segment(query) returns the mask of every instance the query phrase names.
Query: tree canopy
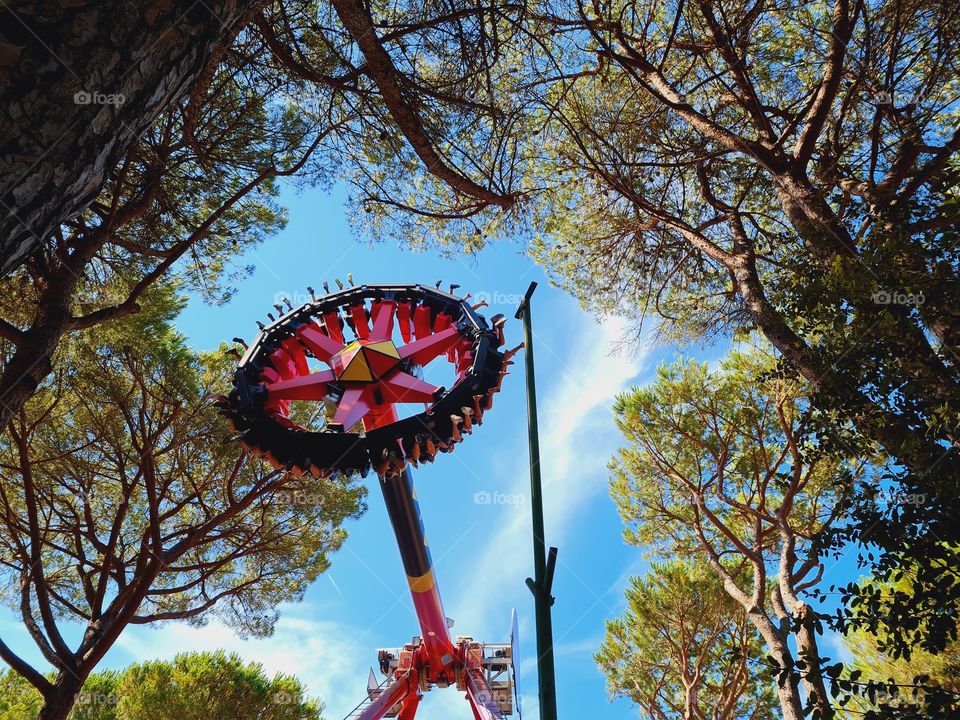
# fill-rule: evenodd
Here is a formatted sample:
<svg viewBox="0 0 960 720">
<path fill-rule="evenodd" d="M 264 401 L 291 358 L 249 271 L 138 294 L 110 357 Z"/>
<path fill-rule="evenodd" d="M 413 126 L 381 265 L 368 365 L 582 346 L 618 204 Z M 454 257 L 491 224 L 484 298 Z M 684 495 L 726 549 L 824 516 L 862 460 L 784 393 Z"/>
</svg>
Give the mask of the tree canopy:
<svg viewBox="0 0 960 720">
<path fill-rule="evenodd" d="M 857 611 L 863 615 L 863 624 L 855 627 L 845 638 L 845 643 L 853 656 L 849 676 L 856 675 L 879 686 L 872 696 L 863 693 L 855 704 L 858 708 L 881 715 L 903 716 L 902 710 L 913 711 L 924 717 L 940 717 L 953 708 L 960 693 L 960 642 L 955 638 L 948 640 L 941 652 L 932 653 L 913 646 L 905 658 L 901 650 L 902 643 L 888 636 L 893 633 L 889 623 L 880 623 L 868 604 Z M 888 603 L 895 594 L 910 595 L 914 580 L 906 567 L 900 581 L 879 583 L 870 577 L 861 581 L 869 593 Z M 921 628 L 923 637 L 932 633 L 925 625 L 942 624 L 943 609 L 933 602 L 925 606 L 917 605 L 909 625 Z M 896 689 L 893 695 L 885 684 Z M 953 570 L 946 570 L 947 576 L 953 574 Z"/>
<path fill-rule="evenodd" d="M 658 720 L 705 718 L 712 720 L 744 720 L 771 716 L 777 702 L 772 686 L 762 671 L 760 642 L 742 607 L 726 594 L 718 577 L 706 564 L 683 561 L 654 564 L 645 576 L 631 578 L 626 594 L 627 608 L 624 615 L 607 623 L 605 640 L 595 658 L 606 675 L 610 694 L 628 698 L 638 705 L 643 717 Z"/>
<path fill-rule="evenodd" d="M 342 523 L 362 510 L 363 489 L 347 476 L 292 478 L 286 473 L 265 468 L 229 440 L 229 430 L 206 395 L 225 384 L 231 360 L 220 351 L 197 358 L 169 324 L 180 303 L 173 294 L 156 297 L 143 312 L 118 320 L 95 334 L 81 333 L 60 350 L 53 377 L 20 409 L 0 443 L 0 573 L 6 580 L 0 598 L 21 617 L 36 645 L 57 675 L 52 682 L 2 643 L 0 656 L 39 689 L 47 702 L 42 718 L 62 718 L 79 687 L 127 625 L 182 620 L 200 623 L 217 616 L 243 634 L 270 634 L 278 603 L 298 599 L 346 538 Z M 284 501 L 290 489 L 300 489 L 320 501 L 298 506 Z M 79 623 L 85 631 L 75 647 L 63 635 L 63 623 Z"/>
<path fill-rule="evenodd" d="M 237 655 L 218 651 L 179 654 L 172 660 L 155 660 L 134 664 L 122 671 L 99 671 L 87 677 L 68 720 L 252 720 L 322 720 L 322 704 L 309 698 L 303 683 L 293 677 L 280 674 L 269 677 L 259 663 L 245 662 Z M 19 676 L 8 670 L 0 678 L 0 720 L 35 720 L 40 710 L 43 700 L 39 693 Z"/>
<path fill-rule="evenodd" d="M 627 441 L 612 464 L 611 495 L 625 524 L 624 539 L 662 557 L 698 558 L 710 567 L 726 593 L 739 605 L 763 640 L 777 679 L 776 686 L 784 719 L 799 720 L 804 716 L 801 685 L 815 714 L 823 720 L 833 717 L 818 641 L 820 622 L 806 598 L 810 590 L 819 586 L 824 567 L 815 540 L 841 516 L 856 482 L 870 470 L 864 461 L 839 455 L 820 445 L 810 432 L 803 411 L 805 386 L 771 373 L 775 358 L 757 349 L 748 353 L 733 352 L 713 373 L 704 365 L 686 361 L 659 367 L 656 382 L 623 394 L 614 405 L 617 422 Z"/>
</svg>

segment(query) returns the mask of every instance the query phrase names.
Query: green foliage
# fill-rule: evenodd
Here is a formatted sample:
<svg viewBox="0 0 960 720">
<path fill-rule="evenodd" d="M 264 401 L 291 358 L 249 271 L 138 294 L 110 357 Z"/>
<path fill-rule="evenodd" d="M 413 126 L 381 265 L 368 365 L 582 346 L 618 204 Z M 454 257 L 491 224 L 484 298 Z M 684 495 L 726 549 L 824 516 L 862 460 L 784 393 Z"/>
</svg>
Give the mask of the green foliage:
<svg viewBox="0 0 960 720">
<path fill-rule="evenodd" d="M 717 545 L 720 556 L 739 550 L 726 531 L 701 521 L 706 511 L 737 537 L 753 536 L 756 522 L 775 524 L 777 512 L 787 512 L 789 525 L 808 543 L 833 520 L 850 489 L 851 464 L 823 452 L 814 439 L 803 434 L 804 386 L 771 374 L 776 359 L 762 352 L 733 352 L 714 373 L 705 364 L 684 360 L 657 368 L 657 381 L 619 396 L 614 407 L 617 423 L 628 443 L 612 464 L 611 494 L 626 525 L 625 540 L 667 558 L 701 552 L 703 543 L 696 530 L 698 523 L 704 527 L 705 540 Z M 777 538 L 772 535 L 753 549 L 767 554 L 776 546 Z"/>
<path fill-rule="evenodd" d="M 36 720 L 43 703 L 42 696 L 25 680 L 9 668 L 0 675 L 0 720 Z"/>
<path fill-rule="evenodd" d="M 265 468 L 238 447 L 207 393 L 225 390 L 231 366 L 225 349 L 197 356 L 171 324 L 182 302 L 169 284 L 158 284 L 150 292 L 156 302 L 93 331 L 77 332 L 60 345 L 51 376 L 18 412 L 0 440 L 0 517 L 6 518 L 0 540 L 0 600 L 38 631 L 31 635 L 43 653 L 88 676 L 128 623 L 157 623 L 180 620 L 201 625 L 215 616 L 242 635 L 269 636 L 277 618 L 277 604 L 299 600 L 346 538 L 343 522 L 362 513 L 364 489 L 352 477 L 295 478 Z M 82 623 L 85 631 L 74 647 L 59 641 L 59 622 Z M 71 675 L 64 671 L 47 693 L 74 696 Z M 108 709 L 78 703 L 76 720 Z M 295 489 L 313 502 L 293 505 L 287 499 Z M 91 692 L 104 694 L 96 683 Z"/>
<path fill-rule="evenodd" d="M 949 717 L 958 697 L 952 687 L 930 677 L 942 666 L 941 678 L 952 676 L 953 656 L 923 655 L 917 643 L 909 649 L 928 666 L 909 664 L 910 652 L 902 653 L 905 637 L 950 639 L 954 620 L 937 598 L 949 593 L 956 579 L 948 565 L 938 565 L 935 559 L 898 572 L 893 583 L 873 581 L 842 589 L 840 613 L 848 613 L 847 626 L 860 628 L 853 640 L 864 654 L 851 669 L 812 655 L 810 639 L 830 619 L 789 598 L 802 592 L 819 596 L 818 576 L 808 577 L 821 562 L 822 543 L 841 523 L 847 503 L 882 481 L 869 456 L 851 458 L 816 432 L 821 426 L 817 413 L 810 411 L 806 387 L 774 371 L 776 360 L 767 354 L 733 352 L 713 373 L 704 364 L 682 361 L 658 369 L 657 381 L 620 396 L 616 404 L 617 421 L 629 443 L 612 463 L 611 493 L 626 524 L 625 539 L 662 557 L 707 557 L 714 572 L 725 578 L 725 589 L 743 605 L 773 616 L 778 604 L 786 602 L 798 644 L 798 657 L 768 658 L 779 683 L 808 680 L 814 673 L 821 676 L 837 707 L 874 717 L 908 719 Z M 769 647 L 777 629 L 758 625 Z M 893 504 L 910 502 L 908 497 L 887 498 Z"/>
<path fill-rule="evenodd" d="M 643 716 L 658 720 L 692 717 L 710 717 L 712 710 L 731 720 L 772 716 L 777 701 L 772 685 L 757 666 L 757 660 L 763 656 L 758 636 L 747 620 L 745 610 L 727 595 L 715 573 L 703 564 L 686 561 L 674 561 L 667 563 L 655 563 L 645 577 L 632 577 L 626 593 L 627 609 L 622 617 L 607 622 L 605 639 L 596 659 L 607 678 L 607 687 L 611 694 L 628 698 L 638 705 Z"/>
<path fill-rule="evenodd" d="M 154 661 L 132 666 L 119 680 L 117 692 L 119 698 L 116 720 L 321 720 L 322 705 L 306 697 L 305 689 L 297 678 L 281 675 L 270 678 L 265 675 L 260 664 L 246 663 L 236 654 L 217 653 L 180 654 L 172 661 Z"/>
<path fill-rule="evenodd" d="M 6 512 L 13 512 L 29 499 L 19 477 L 26 468 L 46 512 L 62 513 L 74 521 L 43 529 L 49 584 L 64 601 L 53 601 L 58 610 L 75 617 L 86 607 L 96 616 L 112 593 L 92 595 L 87 584 L 95 581 L 87 565 L 105 553 L 109 539 L 122 550 L 112 573 L 104 574 L 103 583 L 130 582 L 142 559 L 141 535 L 156 532 L 163 546 L 196 536 L 182 556 L 162 569 L 137 612 L 138 619 L 184 618 L 200 622 L 212 612 L 246 633 L 269 634 L 275 617 L 273 609 L 279 601 L 298 599 L 308 584 L 329 565 L 328 553 L 337 549 L 346 537 L 341 522 L 359 513 L 362 490 L 347 478 L 317 480 L 311 476 L 294 482 L 324 503 L 308 507 L 292 507 L 273 501 L 273 492 L 258 494 L 264 478 L 258 463 L 243 462 L 241 450 L 228 440 L 229 430 L 206 395 L 226 386 L 228 367 L 215 352 L 199 358 L 192 354 L 168 321 L 177 305 L 163 302 L 100 331 L 80 335 L 63 351 L 55 382 L 37 392 L 11 430 L 28 445 L 26 453 L 13 442 L 0 442 L 0 481 L 4 486 Z M 17 568 L 23 560 L 16 538 L 4 535 L 0 542 L 7 568 Z M 251 491 L 257 499 L 251 508 L 231 519 L 228 509 Z M 197 532 L 207 522 L 217 522 L 217 530 L 208 540 Z M 11 607 L 20 608 L 19 592 L 2 593 Z M 160 520 L 151 515 L 152 503 L 158 503 Z"/>
<path fill-rule="evenodd" d="M 113 233 L 102 250 L 92 258 L 77 293 L 78 310 L 87 312 L 122 302 L 167 253 L 180 253 L 185 240 L 190 245 L 166 275 L 177 280 L 181 287 L 212 303 L 222 304 L 231 297 L 236 282 L 249 275 L 254 267 L 236 263 L 243 254 L 284 227 L 287 213 L 276 203 L 281 185 L 271 171 L 282 171 L 298 163 L 323 128 L 316 119 L 293 111 L 275 95 L 284 81 L 264 63 L 250 63 L 255 50 L 242 36 L 196 96 L 171 108 L 152 125 L 133 152 L 115 172 L 89 211 L 71 229 L 77 236 L 73 242 L 82 243 L 87 235 L 108 230 Z M 323 176 L 330 168 L 317 161 L 305 167 L 298 182 L 326 182 Z M 106 211 L 116 202 L 122 215 L 127 208 L 139 208 L 120 224 Z M 153 200 L 141 207 L 143 197 Z"/>
<path fill-rule="evenodd" d="M 960 643 L 955 638 L 946 642 L 944 650 L 936 654 L 914 647 L 908 658 L 897 654 L 898 644 L 889 642 L 885 637 L 889 627 L 880 625 L 875 618 L 863 617 L 864 623 L 854 628 L 845 638 L 845 643 L 854 657 L 848 679 L 855 673 L 858 680 L 892 684 L 899 687 L 900 698 L 892 697 L 884 690 L 882 703 L 873 702 L 866 705 L 878 708 L 886 704 L 901 707 L 918 702 L 920 712 L 924 711 L 924 705 L 928 694 L 940 690 L 953 694 L 952 702 L 957 702 L 960 694 Z M 872 595 L 876 594 L 890 603 L 895 595 L 911 596 L 916 578 L 906 569 L 898 581 L 878 583 L 870 578 L 862 581 Z M 943 610 L 935 605 L 927 607 L 915 606 L 914 618 L 923 634 L 929 632 L 925 626 L 938 622 L 937 614 Z M 889 647 L 891 655 L 884 651 Z"/>
<path fill-rule="evenodd" d="M 779 700 L 784 717 L 799 720 L 802 715 L 799 687 L 802 683 L 811 711 L 822 719 L 833 715 L 828 693 L 830 669 L 820 655 L 817 638 L 823 631 L 823 621 L 804 600 L 819 584 L 824 567 L 817 539 L 836 524 L 857 484 L 872 471 L 868 458 L 846 457 L 811 433 L 805 385 L 775 371 L 777 359 L 761 346 L 743 352 L 733 351 L 713 372 L 704 364 L 683 360 L 659 368 L 655 382 L 620 395 L 615 405 L 616 420 L 628 443 L 612 462 L 611 494 L 624 521 L 626 540 L 660 557 L 694 559 L 707 564 L 723 591 L 740 606 L 765 643 L 770 675 L 780 685 Z"/>
<path fill-rule="evenodd" d="M 69 720 L 122 720 L 122 716 L 118 712 L 119 697 L 118 688 L 123 673 L 108 670 L 95 673 L 88 677 L 80 691 L 77 695 L 75 704 L 69 716 Z"/>
<path fill-rule="evenodd" d="M 307 697 L 306 688 L 297 678 L 280 674 L 268 677 L 259 663 L 245 662 L 237 655 L 218 652 L 181 653 L 171 661 L 157 660 L 132 665 L 122 672 L 105 671 L 92 674 L 83 685 L 68 720 L 322 720 L 323 704 Z M 40 694 L 20 676 L 8 669 L 0 678 L 0 720 L 35 720 L 43 703 Z"/>
<path fill-rule="evenodd" d="M 360 110 L 349 122 L 340 144 L 345 179 L 352 185 L 348 200 L 349 220 L 358 233 L 367 238 L 389 238 L 408 248 L 423 249 L 439 238 L 441 248 L 452 255 L 479 249 L 492 237 L 511 237 L 523 231 L 524 194 L 517 186 L 515 169 L 531 124 L 522 87 L 525 53 L 543 40 L 526 34 L 524 6 L 510 2 L 487 5 L 469 0 L 450 3 L 373 3 L 369 8 L 375 24 L 397 30 L 380 33 L 380 42 L 393 63 L 392 75 L 396 78 L 418 127 L 388 108 L 380 92 L 359 93 Z M 331 42 L 329 25 L 318 29 L 312 40 L 320 47 Z M 439 157 L 427 162 L 422 151 L 425 145 Z M 322 4 L 318 14 L 322 19 L 326 11 Z"/>
</svg>

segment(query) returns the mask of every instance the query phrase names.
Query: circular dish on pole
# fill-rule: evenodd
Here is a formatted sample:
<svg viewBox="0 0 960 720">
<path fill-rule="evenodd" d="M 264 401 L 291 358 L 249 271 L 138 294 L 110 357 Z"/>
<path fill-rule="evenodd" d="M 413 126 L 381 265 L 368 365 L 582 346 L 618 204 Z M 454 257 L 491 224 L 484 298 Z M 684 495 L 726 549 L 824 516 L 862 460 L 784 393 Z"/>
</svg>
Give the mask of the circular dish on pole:
<svg viewBox="0 0 960 720">
<path fill-rule="evenodd" d="M 340 290 L 283 313 L 263 328 L 245 352 L 235 372 L 232 392 L 220 404 L 244 446 L 286 470 L 324 475 L 334 471 L 389 474 L 400 473 L 406 465 L 433 460 L 438 453 L 451 451 L 491 407 L 505 372 L 501 315 L 488 321 L 476 313 L 468 299 L 424 285 L 361 285 Z M 447 366 L 437 373 L 430 367 L 431 383 L 424 378 L 424 366 L 441 363 Z"/>
<path fill-rule="evenodd" d="M 380 649 L 377 655 L 385 683 L 368 682 L 367 697 L 350 715 L 351 720 L 378 720 L 399 715 L 402 720 L 413 720 L 423 692 L 454 686 L 465 694 L 475 720 L 499 720 L 513 711 L 515 670 L 511 645 L 481 643 L 468 636 L 451 638 L 410 469 L 454 449 L 490 409 L 517 348 L 503 352 L 503 315 L 495 316 L 488 322 L 466 298 L 440 290 L 438 285 L 358 285 L 316 298 L 298 307 L 274 305 L 279 315 L 266 324 L 238 362 L 230 394 L 219 400 L 242 445 L 293 476 L 376 471 L 421 632 L 402 648 Z"/>
</svg>

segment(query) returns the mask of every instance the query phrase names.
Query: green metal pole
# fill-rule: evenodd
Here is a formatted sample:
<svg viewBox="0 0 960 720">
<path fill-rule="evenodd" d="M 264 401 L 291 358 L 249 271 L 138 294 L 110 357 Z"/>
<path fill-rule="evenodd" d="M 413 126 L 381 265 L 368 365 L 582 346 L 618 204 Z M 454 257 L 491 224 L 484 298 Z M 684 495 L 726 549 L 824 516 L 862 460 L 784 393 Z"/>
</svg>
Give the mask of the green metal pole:
<svg viewBox="0 0 960 720">
<path fill-rule="evenodd" d="M 536 634 L 537 640 L 540 718 L 544 720 L 557 720 L 557 710 L 552 631 L 551 607 L 554 601 L 551 592 L 557 552 L 557 548 L 551 547 L 548 556 L 545 550 L 543 510 L 534 363 L 533 341 L 530 300 L 537 284 L 532 281 L 515 316 L 523 321 L 524 337 L 529 443 L 529 455 L 534 564 L 535 578 L 527 578 L 526 582 L 535 599 Z"/>
</svg>

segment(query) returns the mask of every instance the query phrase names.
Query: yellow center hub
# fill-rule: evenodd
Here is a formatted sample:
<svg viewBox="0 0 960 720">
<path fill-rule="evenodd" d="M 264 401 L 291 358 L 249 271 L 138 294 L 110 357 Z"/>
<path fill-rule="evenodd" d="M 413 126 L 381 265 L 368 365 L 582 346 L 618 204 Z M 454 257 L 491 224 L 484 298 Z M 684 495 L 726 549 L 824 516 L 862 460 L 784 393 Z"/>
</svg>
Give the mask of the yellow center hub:
<svg viewBox="0 0 960 720">
<path fill-rule="evenodd" d="M 400 355 L 394 343 L 389 340 L 380 341 L 358 340 L 348 345 L 331 359 L 331 365 L 338 380 L 344 382 L 367 383 L 375 382 L 395 370 L 400 364 Z"/>
</svg>

